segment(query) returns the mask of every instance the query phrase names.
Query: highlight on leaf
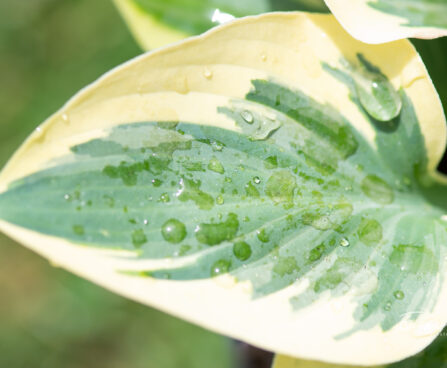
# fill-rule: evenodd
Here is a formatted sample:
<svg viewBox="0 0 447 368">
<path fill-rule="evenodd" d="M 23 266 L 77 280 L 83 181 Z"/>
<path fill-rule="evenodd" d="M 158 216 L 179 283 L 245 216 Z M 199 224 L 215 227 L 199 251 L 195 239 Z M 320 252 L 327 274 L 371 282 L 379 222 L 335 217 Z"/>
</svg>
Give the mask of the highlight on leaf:
<svg viewBox="0 0 447 368">
<path fill-rule="evenodd" d="M 446 133 L 444 116 L 436 93 L 417 53 L 408 41 L 371 47 L 348 36 L 332 16 L 301 13 L 279 13 L 241 19 L 189 40 L 140 57 L 113 70 L 82 91 L 31 135 L 0 174 L 0 229 L 53 262 L 117 293 L 163 310 L 213 330 L 289 356 L 337 363 L 371 365 L 396 361 L 417 353 L 434 339 L 447 322 L 447 286 L 445 282 L 447 255 L 446 180 L 434 171 L 445 148 Z M 374 351 L 355 347 L 373 344 Z"/>
</svg>

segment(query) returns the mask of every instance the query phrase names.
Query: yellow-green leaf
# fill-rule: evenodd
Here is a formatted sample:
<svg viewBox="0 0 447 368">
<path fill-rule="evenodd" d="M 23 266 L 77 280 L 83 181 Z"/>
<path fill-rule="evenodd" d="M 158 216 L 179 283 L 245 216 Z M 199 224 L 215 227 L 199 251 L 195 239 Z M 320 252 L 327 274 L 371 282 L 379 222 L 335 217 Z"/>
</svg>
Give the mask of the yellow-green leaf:
<svg viewBox="0 0 447 368">
<path fill-rule="evenodd" d="M 443 0 L 325 0 L 328 6 L 332 12 L 351 35 L 364 42 L 375 44 L 387 42 L 405 38 L 425 38 L 423 39 L 435 38 L 447 35 L 447 3 Z"/>
<path fill-rule="evenodd" d="M 58 265 L 120 294 L 230 336 L 291 356 L 338 363 L 380 364 L 403 359 L 428 346 L 447 321 L 447 288 L 445 281 L 447 226 L 446 180 L 434 171 L 446 145 L 445 121 L 438 97 L 419 57 L 408 40 L 372 47 L 349 37 L 332 16 L 301 13 L 279 13 L 241 19 L 219 27 L 206 34 L 142 56 L 119 67 L 79 93 L 34 132 L 0 174 L 0 229 Z"/>
</svg>

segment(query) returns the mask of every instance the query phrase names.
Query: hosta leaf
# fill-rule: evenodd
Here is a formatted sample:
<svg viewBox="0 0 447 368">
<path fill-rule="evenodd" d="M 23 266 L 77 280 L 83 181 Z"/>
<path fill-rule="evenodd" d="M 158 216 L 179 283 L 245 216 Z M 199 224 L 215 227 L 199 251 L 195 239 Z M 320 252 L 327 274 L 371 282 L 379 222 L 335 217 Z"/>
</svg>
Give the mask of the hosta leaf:
<svg viewBox="0 0 447 368">
<path fill-rule="evenodd" d="M 149 50 L 184 39 L 186 37 L 202 33 L 213 27 L 239 17 L 258 14 L 273 11 L 282 11 L 299 10 L 323 12 L 328 12 L 327 8 L 323 0 L 206 0 L 113 0 L 126 21 L 134 36 L 143 49 Z"/>
<path fill-rule="evenodd" d="M 371 43 L 381 43 L 409 37 L 420 38 L 434 38 L 447 35 L 447 3 L 443 0 L 324 0 L 332 12 L 346 29 L 350 33 L 356 38 L 364 42 Z"/>
<path fill-rule="evenodd" d="M 297 357 L 353 364 L 379 364 L 406 358 L 428 345 L 447 321 L 446 250 L 447 236 L 445 179 L 434 171 L 445 146 L 445 122 L 438 97 L 419 57 L 407 40 L 379 46 L 368 46 L 348 36 L 332 16 L 284 13 L 241 19 L 190 40 L 138 58 L 114 70 L 84 90 L 32 134 L 0 175 L 0 229 L 55 263 L 116 292 L 214 330 L 270 350 Z"/>
<path fill-rule="evenodd" d="M 447 365 L 447 329 L 445 329 L 434 342 L 423 351 L 414 356 L 398 362 L 386 365 L 376 366 L 370 368 L 445 368 Z M 277 355 L 271 368 L 356 368 L 351 365 L 342 365 L 303 360 L 292 358 L 285 356 Z"/>
</svg>

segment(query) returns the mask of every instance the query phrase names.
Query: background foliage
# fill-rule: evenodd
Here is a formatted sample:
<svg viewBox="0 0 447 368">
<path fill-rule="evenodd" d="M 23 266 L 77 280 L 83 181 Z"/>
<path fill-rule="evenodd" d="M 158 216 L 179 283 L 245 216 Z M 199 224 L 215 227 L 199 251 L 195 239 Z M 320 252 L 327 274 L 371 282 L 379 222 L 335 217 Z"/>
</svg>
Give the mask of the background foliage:
<svg viewBox="0 0 447 368">
<path fill-rule="evenodd" d="M 125 367 L 199 367 L 224 368 L 234 366 L 232 345 L 229 340 L 112 294 L 51 265 L 0 234 L 0 367 L 86 367 Z M 18 1 L 0 0 L 0 167 L 4 164 L 18 146 L 35 127 L 58 108 L 78 90 L 111 68 L 141 53 L 110 0 L 44 0 Z M 419 40 L 414 42 L 421 53 L 447 111 L 447 75 L 444 70 L 447 57 L 447 38 L 429 41 Z M 435 348 L 446 351 L 445 340 Z"/>
</svg>

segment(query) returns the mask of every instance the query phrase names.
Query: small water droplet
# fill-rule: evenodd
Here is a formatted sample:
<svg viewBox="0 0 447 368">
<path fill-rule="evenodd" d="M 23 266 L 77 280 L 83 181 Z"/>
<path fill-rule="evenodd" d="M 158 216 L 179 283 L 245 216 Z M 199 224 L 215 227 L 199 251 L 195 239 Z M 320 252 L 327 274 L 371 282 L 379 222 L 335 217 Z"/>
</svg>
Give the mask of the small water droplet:
<svg viewBox="0 0 447 368">
<path fill-rule="evenodd" d="M 187 234 L 185 225 L 181 222 L 175 219 L 170 219 L 164 223 L 162 227 L 162 235 L 165 240 L 171 243 L 180 243 L 184 238 L 185 240 L 186 234 Z"/>
<path fill-rule="evenodd" d="M 170 202 L 170 197 L 168 193 L 164 193 L 160 196 L 159 201 L 160 202 L 166 203 Z"/>
<path fill-rule="evenodd" d="M 204 72 L 203 73 L 204 77 L 207 79 L 211 79 L 213 76 L 212 70 L 211 72 L 208 68 L 205 68 Z"/>
<path fill-rule="evenodd" d="M 224 274 L 228 272 L 231 266 L 231 262 L 227 260 L 223 259 L 216 261 L 211 268 L 211 272 L 210 273 L 211 277 L 218 276 Z"/>
<path fill-rule="evenodd" d="M 132 232 L 132 241 L 133 245 L 137 248 L 139 248 L 144 244 L 147 242 L 147 238 L 143 230 L 141 229 L 137 229 Z"/>
<path fill-rule="evenodd" d="M 42 132 L 42 128 L 39 126 L 38 127 L 37 126 L 35 130 L 37 130 L 35 131 L 39 133 Z"/>
<path fill-rule="evenodd" d="M 146 219 L 144 219 L 143 222 L 144 225 L 148 225 L 149 221 Z"/>
<path fill-rule="evenodd" d="M 349 239 L 343 238 L 340 241 L 340 246 L 344 247 L 348 247 L 350 244 L 351 243 L 347 240 Z"/>
<path fill-rule="evenodd" d="M 388 301 L 384 306 L 384 310 L 386 311 L 390 311 L 391 310 L 391 306 L 392 306 L 391 302 Z"/>
<path fill-rule="evenodd" d="M 401 290 L 398 290 L 393 293 L 393 294 L 396 299 L 400 300 L 404 299 L 405 295 L 404 294 Z"/>
<path fill-rule="evenodd" d="M 159 187 L 161 186 L 163 182 L 161 180 L 157 179 L 152 179 L 151 182 L 155 187 Z"/>
<path fill-rule="evenodd" d="M 260 184 L 261 182 L 260 178 L 256 176 L 256 177 L 253 178 L 253 182 L 256 184 Z"/>
<path fill-rule="evenodd" d="M 70 201 L 71 200 L 71 196 L 69 194 L 65 194 L 64 197 L 64 198 L 66 201 Z"/>
<path fill-rule="evenodd" d="M 261 59 L 264 63 L 267 59 L 267 55 L 266 54 L 262 54 L 261 57 Z"/>
<path fill-rule="evenodd" d="M 216 203 L 219 205 L 225 204 L 224 203 L 224 199 L 222 195 L 218 195 L 216 199 Z"/>
<path fill-rule="evenodd" d="M 252 124 L 254 122 L 254 118 L 251 112 L 245 110 L 241 112 L 241 116 L 244 120 L 246 122 L 249 124 Z"/>
<path fill-rule="evenodd" d="M 61 117 L 63 121 L 63 122 L 68 123 L 69 123 L 69 118 L 67 114 L 65 113 L 63 113 Z"/>
</svg>

